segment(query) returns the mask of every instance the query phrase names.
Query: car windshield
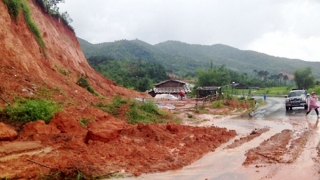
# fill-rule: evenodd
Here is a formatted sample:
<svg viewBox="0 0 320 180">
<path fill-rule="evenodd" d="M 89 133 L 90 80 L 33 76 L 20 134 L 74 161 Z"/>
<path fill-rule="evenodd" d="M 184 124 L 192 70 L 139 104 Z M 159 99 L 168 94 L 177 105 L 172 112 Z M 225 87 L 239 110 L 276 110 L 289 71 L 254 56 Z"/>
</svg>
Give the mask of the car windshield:
<svg viewBox="0 0 320 180">
<path fill-rule="evenodd" d="M 288 96 L 291 97 L 300 96 L 304 94 L 304 91 L 293 91 L 295 92 L 290 92 Z"/>
</svg>

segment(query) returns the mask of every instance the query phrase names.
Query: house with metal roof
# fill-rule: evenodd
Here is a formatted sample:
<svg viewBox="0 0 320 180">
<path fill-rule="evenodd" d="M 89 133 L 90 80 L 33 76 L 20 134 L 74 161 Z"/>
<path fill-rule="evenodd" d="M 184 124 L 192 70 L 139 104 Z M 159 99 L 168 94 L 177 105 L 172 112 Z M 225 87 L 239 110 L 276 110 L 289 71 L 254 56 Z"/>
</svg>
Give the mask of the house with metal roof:
<svg viewBox="0 0 320 180">
<path fill-rule="evenodd" d="M 151 89 L 147 91 L 152 97 L 154 97 L 158 94 L 170 94 L 178 96 L 179 92 L 183 91 L 184 92 L 187 94 L 187 93 L 191 92 L 190 88 L 187 83 L 182 81 L 176 80 L 165 80 L 167 81 L 163 81 L 157 84 L 155 84 L 155 88 Z"/>
</svg>

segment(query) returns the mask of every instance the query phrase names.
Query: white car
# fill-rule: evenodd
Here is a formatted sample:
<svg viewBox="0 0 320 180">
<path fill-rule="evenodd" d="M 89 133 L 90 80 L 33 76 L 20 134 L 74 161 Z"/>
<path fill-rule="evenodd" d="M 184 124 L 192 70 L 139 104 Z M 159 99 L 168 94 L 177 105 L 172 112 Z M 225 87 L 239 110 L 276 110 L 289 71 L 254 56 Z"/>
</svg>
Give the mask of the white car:
<svg viewBox="0 0 320 180">
<path fill-rule="evenodd" d="M 306 90 L 302 89 L 294 89 L 290 91 L 288 95 L 284 96 L 286 97 L 285 103 L 285 107 L 287 111 L 290 110 L 292 110 L 293 107 L 304 107 L 304 109 L 308 109 L 308 104 L 307 102 L 309 95 Z"/>
</svg>

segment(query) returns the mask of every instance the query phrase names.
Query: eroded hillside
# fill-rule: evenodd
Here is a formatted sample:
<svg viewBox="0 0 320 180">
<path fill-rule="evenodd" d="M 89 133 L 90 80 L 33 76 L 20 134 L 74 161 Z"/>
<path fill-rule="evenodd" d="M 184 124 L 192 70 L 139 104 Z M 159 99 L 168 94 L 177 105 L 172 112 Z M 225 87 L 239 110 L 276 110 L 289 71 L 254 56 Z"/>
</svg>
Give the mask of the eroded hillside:
<svg viewBox="0 0 320 180">
<path fill-rule="evenodd" d="M 51 89 L 60 88 L 67 94 L 64 98 L 71 99 L 81 100 L 84 94 L 88 98 L 95 98 L 95 96 L 89 94 L 78 86 L 76 84 L 81 74 L 86 76 L 95 90 L 105 97 L 111 97 L 118 94 L 128 97 L 146 97 L 146 95 L 120 87 L 111 81 L 105 78 L 93 70 L 88 64 L 83 54 L 74 32 L 69 29 L 61 22 L 57 19 L 45 14 L 33 3 L 29 3 L 32 15 L 32 18 L 37 25 L 42 35 L 45 45 L 45 54 L 40 52 L 40 48 L 31 32 L 28 28 L 21 13 L 16 22 L 11 18 L 5 5 L 1 2 L 1 9 L 0 22 L 2 27 L 0 31 L 1 45 L 1 79 L 3 80 L 1 86 L 7 99 L 11 99 L 14 95 L 10 93 L 22 94 L 26 94 L 22 89 L 32 90 L 32 86 L 37 86 L 39 87 L 46 86 Z M 67 72 L 65 74 L 61 73 L 63 71 Z M 76 89 L 78 93 L 75 93 Z"/>
<path fill-rule="evenodd" d="M 33 35 L 27 26 L 22 14 L 19 15 L 16 21 L 11 18 L 4 3 L 0 0 L 0 47 L 0 77 L 2 81 L 0 87 L 0 107 L 3 108 L 13 104 L 15 99 L 20 97 L 37 99 L 42 98 L 49 99 L 60 104 L 63 110 L 56 112 L 48 124 L 41 120 L 27 123 L 11 123 L 5 118 L 0 121 L 0 178 L 19 179 L 36 179 L 47 176 L 55 178 L 74 177 L 80 174 L 92 176 L 104 176 L 119 172 L 138 175 L 144 172 L 153 172 L 179 168 L 194 161 L 207 152 L 212 151 L 221 144 L 235 136 L 235 131 L 229 131 L 223 128 L 182 126 L 173 123 L 163 124 L 142 124 L 134 125 L 126 123 L 125 119 L 117 118 L 97 108 L 93 105 L 102 102 L 109 103 L 114 96 L 119 95 L 125 98 L 151 98 L 146 94 L 123 88 L 94 71 L 88 64 L 82 52 L 75 34 L 58 20 L 45 13 L 37 6 L 33 0 L 27 0 L 32 18 L 40 31 L 46 48 L 43 53 Z M 96 94 L 92 93 L 76 84 L 80 77 L 86 77 Z M 80 120 L 90 120 L 86 126 L 81 126 Z"/>
</svg>

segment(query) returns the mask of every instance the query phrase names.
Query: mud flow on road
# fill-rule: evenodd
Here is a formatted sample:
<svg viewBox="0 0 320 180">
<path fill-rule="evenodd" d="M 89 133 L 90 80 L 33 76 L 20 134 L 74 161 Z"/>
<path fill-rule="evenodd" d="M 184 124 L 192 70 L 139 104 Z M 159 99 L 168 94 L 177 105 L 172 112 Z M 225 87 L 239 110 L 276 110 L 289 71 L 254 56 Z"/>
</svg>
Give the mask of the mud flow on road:
<svg viewBox="0 0 320 180">
<path fill-rule="evenodd" d="M 185 126 L 172 123 L 164 124 L 143 124 L 131 125 L 95 109 L 83 109 L 90 114 L 97 114 L 97 119 L 89 125 L 90 133 L 80 126 L 77 119 L 61 113 L 57 114 L 48 125 L 40 121 L 28 123 L 19 134 L 19 139 L 12 142 L 1 142 L 0 147 L 0 178 L 13 177 L 17 179 L 37 179 L 39 172 L 50 173 L 53 169 L 77 174 L 80 167 L 93 173 L 91 174 L 110 172 L 116 179 L 141 180 L 222 180 L 226 179 L 245 180 L 281 179 L 293 180 L 298 179 L 319 180 L 320 164 L 319 158 L 320 150 L 319 122 L 313 110 L 307 117 L 303 108 L 297 108 L 286 112 L 282 98 L 267 98 L 268 103 L 254 111 L 250 117 L 237 109 L 211 109 L 202 113 L 195 113 L 196 102 L 191 100 L 161 101 L 161 105 L 171 107 L 169 111 L 182 119 Z M 113 127 L 117 131 L 108 131 Z"/>
<path fill-rule="evenodd" d="M 234 115 L 220 116 L 209 114 L 196 115 L 196 119 L 204 120 L 196 123 L 197 126 L 213 126 L 224 127 L 228 129 L 236 130 L 237 136 L 221 146 L 214 151 L 207 154 L 197 161 L 178 170 L 164 172 L 162 173 L 144 174 L 138 177 L 122 179 L 155 179 L 162 180 L 166 179 L 185 180 L 222 180 L 237 179 L 241 180 L 274 179 L 301 180 L 299 179 L 319 180 L 320 176 L 320 156 L 319 134 L 318 119 L 314 111 L 305 117 L 305 109 L 295 108 L 291 111 L 285 111 L 284 103 L 282 98 L 267 98 L 268 104 L 256 110 L 252 118 L 246 117 L 241 117 Z M 187 107 L 180 105 L 182 109 Z M 192 124 L 188 120 L 186 124 Z"/>
</svg>

